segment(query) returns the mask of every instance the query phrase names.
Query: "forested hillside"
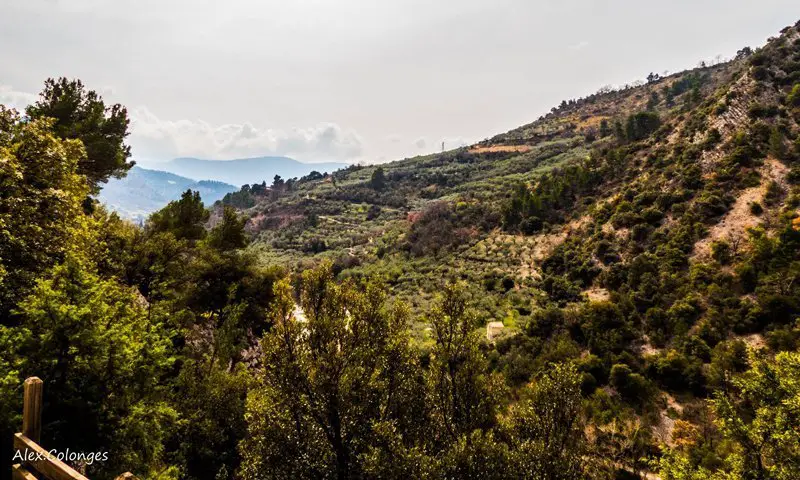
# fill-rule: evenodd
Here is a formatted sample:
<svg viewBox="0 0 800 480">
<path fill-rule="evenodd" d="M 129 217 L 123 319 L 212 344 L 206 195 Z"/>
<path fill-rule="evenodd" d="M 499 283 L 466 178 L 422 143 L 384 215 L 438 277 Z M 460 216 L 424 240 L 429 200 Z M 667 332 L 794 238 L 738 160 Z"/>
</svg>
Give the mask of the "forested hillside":
<svg viewBox="0 0 800 480">
<path fill-rule="evenodd" d="M 176 200 L 188 189 L 199 192 L 204 202 L 213 203 L 232 191 L 236 191 L 238 187 L 218 181 L 206 180 L 197 181 L 167 172 L 147 169 L 135 166 L 122 179 L 111 179 L 103 188 L 98 196 L 99 201 L 113 211 L 119 213 L 122 217 L 138 223 L 144 223 L 149 214 L 162 208 L 172 200 Z"/>
<path fill-rule="evenodd" d="M 4 452 L 20 423 L 22 379 L 35 374 L 45 381 L 43 444 L 50 448 L 109 452 L 109 461 L 74 465 L 92 478 L 111 478 L 128 469 L 142 478 L 289 479 L 299 478 L 560 479 L 800 479 L 800 22 L 758 49 L 742 48 L 733 60 L 631 85 L 564 102 L 538 121 L 463 149 L 390 163 L 246 185 L 207 210 L 196 192 L 188 191 L 136 228 L 90 199 L 104 181 L 130 170 L 126 109 L 109 105 L 78 81 L 48 80 L 39 101 L 22 114 L 2 107 L 0 113 L 0 414 Z"/>
</svg>

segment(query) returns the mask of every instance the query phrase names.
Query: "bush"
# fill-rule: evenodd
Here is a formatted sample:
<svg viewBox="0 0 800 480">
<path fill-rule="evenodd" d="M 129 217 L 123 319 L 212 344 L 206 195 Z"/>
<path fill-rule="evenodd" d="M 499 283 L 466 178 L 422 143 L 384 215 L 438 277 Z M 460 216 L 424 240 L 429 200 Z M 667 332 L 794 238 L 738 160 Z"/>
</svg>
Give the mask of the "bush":
<svg viewBox="0 0 800 480">
<path fill-rule="evenodd" d="M 421 213 L 411 226 L 408 236 L 408 248 L 414 256 L 435 255 L 443 250 L 456 247 L 468 241 L 472 234 L 471 230 L 462 226 L 465 222 L 459 216 L 451 204 L 444 201 L 439 201 L 431 204 Z"/>
<path fill-rule="evenodd" d="M 580 300 L 580 288 L 569 280 L 562 276 L 550 275 L 545 275 L 541 283 L 541 287 L 548 295 L 550 300 L 564 307 L 567 303 Z"/>
<path fill-rule="evenodd" d="M 748 110 L 748 115 L 753 119 L 766 118 L 770 118 L 775 116 L 778 112 L 777 106 L 773 105 L 767 105 L 755 104 L 750 106 Z"/>
<path fill-rule="evenodd" d="M 649 376 L 655 379 L 666 388 L 675 391 L 681 391 L 690 390 L 698 393 L 702 391 L 704 384 L 704 378 L 702 372 L 702 362 L 696 359 L 692 361 L 685 355 L 675 350 L 669 350 L 658 355 L 651 359 L 648 365 L 647 370 Z"/>
<path fill-rule="evenodd" d="M 303 244 L 302 250 L 307 253 L 320 253 L 328 249 L 326 242 L 320 238 L 313 238 Z"/>
<path fill-rule="evenodd" d="M 629 347 L 635 336 L 631 325 L 617 305 L 607 301 L 593 302 L 587 305 L 581 314 L 581 329 L 591 351 L 601 357 L 613 353 L 620 353 Z"/>
<path fill-rule="evenodd" d="M 622 364 L 616 364 L 611 368 L 610 379 L 610 383 L 619 393 L 625 400 L 639 402 L 645 399 L 649 396 L 649 384 L 647 380 L 639 374 L 633 373 L 628 365 Z"/>
<path fill-rule="evenodd" d="M 543 224 L 542 220 L 538 217 L 532 216 L 523 219 L 520 223 L 520 232 L 526 235 L 530 235 L 534 234 L 538 232 L 543 228 Z"/>
<path fill-rule="evenodd" d="M 657 130 L 660 125 L 660 119 L 657 113 L 651 112 L 642 112 L 629 116 L 626 123 L 625 134 L 628 141 L 636 141 L 644 139 Z"/>
<path fill-rule="evenodd" d="M 800 84 L 795 84 L 792 89 L 790 93 L 787 97 L 786 102 L 787 106 L 792 108 L 796 107 L 800 107 Z"/>
<path fill-rule="evenodd" d="M 671 329 L 670 318 L 665 311 L 658 307 L 654 307 L 646 310 L 644 322 L 645 329 L 652 342 L 658 346 L 664 346 L 671 333 Z"/>
<path fill-rule="evenodd" d="M 381 208 L 377 205 L 371 205 L 367 211 L 366 218 L 366 220 L 373 220 L 377 218 L 380 214 L 381 212 Z"/>
<path fill-rule="evenodd" d="M 773 180 L 767 186 L 764 198 L 765 203 L 770 206 L 775 205 L 780 199 L 783 193 L 783 189 L 777 182 Z"/>
<path fill-rule="evenodd" d="M 794 185 L 800 184 L 800 165 L 794 165 L 791 169 L 786 178 L 788 182 Z"/>
<path fill-rule="evenodd" d="M 764 67 L 759 65 L 752 69 L 752 74 L 753 78 L 759 81 L 763 81 L 769 79 L 769 71 Z"/>
<path fill-rule="evenodd" d="M 718 240 L 711 243 L 712 256 L 716 261 L 722 265 L 727 265 L 731 260 L 732 254 L 730 244 L 722 240 Z"/>
</svg>

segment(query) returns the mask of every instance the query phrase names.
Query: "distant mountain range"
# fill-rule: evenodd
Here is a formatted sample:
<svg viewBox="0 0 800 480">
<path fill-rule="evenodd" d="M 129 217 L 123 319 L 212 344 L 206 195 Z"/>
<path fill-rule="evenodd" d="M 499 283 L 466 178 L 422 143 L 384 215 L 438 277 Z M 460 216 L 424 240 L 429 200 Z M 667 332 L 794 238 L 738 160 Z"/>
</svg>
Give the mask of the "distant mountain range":
<svg viewBox="0 0 800 480">
<path fill-rule="evenodd" d="M 135 166 L 128 172 L 127 176 L 121 179 L 111 179 L 102 190 L 99 196 L 99 200 L 113 210 L 125 217 L 137 221 L 143 221 L 149 214 L 162 208 L 171 201 L 179 198 L 182 193 L 188 189 L 199 191 L 204 203 L 208 206 L 221 199 L 227 193 L 239 190 L 239 188 L 221 181 L 209 180 L 198 181 L 168 172 L 148 169 Z"/>
<path fill-rule="evenodd" d="M 127 218 L 142 221 L 151 213 L 160 209 L 171 201 L 179 198 L 182 193 L 188 189 L 199 191 L 205 204 L 209 206 L 229 192 L 238 191 L 241 185 L 265 182 L 271 184 L 275 175 L 279 175 L 285 179 L 305 176 L 315 170 L 321 173 L 335 171 L 348 165 L 334 162 L 308 164 L 286 157 L 263 157 L 229 160 L 209 160 L 183 157 L 166 162 L 147 165 L 152 168 L 133 167 L 123 179 L 111 179 L 98 196 L 101 201 L 115 211 Z"/>
<path fill-rule="evenodd" d="M 270 185 L 275 175 L 279 175 L 285 179 L 305 176 L 314 171 L 322 173 L 335 171 L 348 165 L 334 162 L 320 163 L 303 163 L 287 157 L 262 157 L 228 160 L 209 160 L 185 157 L 176 159 L 160 164 L 150 164 L 149 166 L 195 180 L 208 179 L 229 183 L 238 187 L 245 184 L 261 183 L 263 181 Z"/>
</svg>

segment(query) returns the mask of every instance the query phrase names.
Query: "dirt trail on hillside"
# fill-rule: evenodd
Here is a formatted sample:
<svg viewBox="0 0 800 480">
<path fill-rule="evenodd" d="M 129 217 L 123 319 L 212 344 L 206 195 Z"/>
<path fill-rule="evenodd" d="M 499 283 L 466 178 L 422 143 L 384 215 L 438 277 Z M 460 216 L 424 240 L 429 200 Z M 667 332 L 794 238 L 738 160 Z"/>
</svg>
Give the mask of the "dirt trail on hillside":
<svg viewBox="0 0 800 480">
<path fill-rule="evenodd" d="M 760 170 L 762 179 L 759 186 L 746 189 L 740 193 L 731 209 L 724 215 L 720 221 L 709 229 L 709 234 L 704 238 L 696 243 L 692 257 L 694 259 L 708 259 L 711 254 L 711 244 L 715 241 L 723 240 L 729 243 L 738 242 L 745 237 L 747 229 L 763 223 L 763 216 L 757 216 L 750 212 L 750 205 L 754 202 L 762 203 L 768 186 L 773 180 L 785 188 L 788 169 L 784 164 L 773 158 L 768 158 Z"/>
</svg>

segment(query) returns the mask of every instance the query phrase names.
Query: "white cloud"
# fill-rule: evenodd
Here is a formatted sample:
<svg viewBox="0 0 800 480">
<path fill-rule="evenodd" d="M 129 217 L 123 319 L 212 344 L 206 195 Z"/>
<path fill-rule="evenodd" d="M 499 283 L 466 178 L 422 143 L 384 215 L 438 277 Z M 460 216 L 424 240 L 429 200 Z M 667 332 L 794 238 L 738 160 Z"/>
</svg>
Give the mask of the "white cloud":
<svg viewBox="0 0 800 480">
<path fill-rule="evenodd" d="M 16 91 L 10 86 L 4 85 L 0 85 L 0 104 L 19 110 L 22 110 L 26 106 L 36 101 L 37 95 L 25 92 Z"/>
<path fill-rule="evenodd" d="M 188 156 L 217 159 L 228 159 L 267 155 L 285 155 L 308 161 L 352 160 L 362 155 L 364 142 L 355 131 L 344 129 L 334 123 L 320 123 L 312 127 L 287 130 L 258 128 L 249 123 L 220 125 L 215 126 L 201 120 L 162 120 L 143 106 L 131 111 L 132 120 L 130 142 L 133 147 L 134 156 L 149 159 L 166 159 L 175 157 Z"/>
<path fill-rule="evenodd" d="M 569 46 L 568 48 L 571 50 L 580 50 L 585 48 L 589 46 L 591 44 L 587 41 L 581 41 L 577 43 Z"/>
<path fill-rule="evenodd" d="M 402 136 L 398 134 L 391 134 L 386 137 L 387 141 L 391 143 L 398 143 L 402 140 Z"/>
<path fill-rule="evenodd" d="M 128 141 L 131 146 L 134 159 L 149 161 L 167 160 L 176 157 L 188 156 L 212 159 L 228 159 L 270 155 L 284 155 L 307 161 L 354 160 L 363 154 L 363 139 L 353 129 L 344 129 L 334 123 L 321 123 L 307 128 L 279 129 L 259 128 L 249 123 L 214 125 L 202 120 L 163 120 L 144 106 L 128 109 L 131 120 L 131 134 Z M 20 110 L 37 99 L 36 95 L 14 90 L 11 86 L 0 85 L 0 103 Z M 105 88 L 101 92 L 107 93 L 113 89 Z"/>
</svg>

